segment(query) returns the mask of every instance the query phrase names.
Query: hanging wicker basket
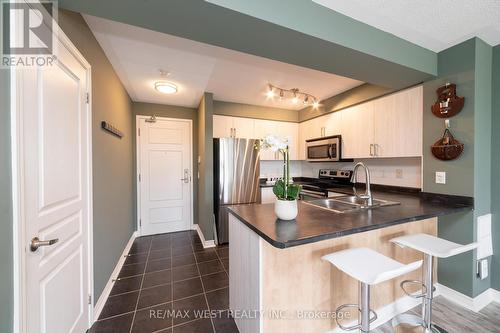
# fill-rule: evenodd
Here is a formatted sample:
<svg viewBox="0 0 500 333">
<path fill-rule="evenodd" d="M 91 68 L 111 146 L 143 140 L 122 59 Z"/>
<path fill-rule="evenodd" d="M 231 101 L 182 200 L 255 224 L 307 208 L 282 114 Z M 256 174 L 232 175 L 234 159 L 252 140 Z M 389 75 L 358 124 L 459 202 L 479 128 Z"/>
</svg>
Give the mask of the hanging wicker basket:
<svg viewBox="0 0 500 333">
<path fill-rule="evenodd" d="M 464 144 L 455 139 L 448 128 L 444 132 L 444 133 L 442 138 L 434 143 L 434 144 L 431 148 L 433 155 L 437 158 L 441 160 L 453 160 L 459 157 L 463 153 L 464 149 Z"/>
<path fill-rule="evenodd" d="M 438 97 L 438 99 L 431 109 L 433 114 L 437 117 L 442 118 L 447 118 L 452 117 L 459 113 L 462 109 L 464 105 L 465 98 L 457 96 L 456 91 L 456 85 L 448 83 L 445 86 L 438 88 L 436 92 Z"/>
</svg>

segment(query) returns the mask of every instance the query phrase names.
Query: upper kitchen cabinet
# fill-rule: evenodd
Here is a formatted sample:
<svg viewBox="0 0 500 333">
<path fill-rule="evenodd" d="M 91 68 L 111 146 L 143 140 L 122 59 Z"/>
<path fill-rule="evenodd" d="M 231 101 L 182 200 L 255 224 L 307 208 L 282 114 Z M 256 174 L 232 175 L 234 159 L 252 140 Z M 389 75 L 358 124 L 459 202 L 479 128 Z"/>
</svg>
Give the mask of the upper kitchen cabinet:
<svg viewBox="0 0 500 333">
<path fill-rule="evenodd" d="M 274 135 L 288 140 L 289 145 L 290 159 L 293 160 L 297 160 L 299 155 L 298 152 L 298 124 L 294 123 L 277 121 L 263 120 L 255 120 L 254 138 L 263 138 L 268 135 Z M 283 157 L 279 153 L 275 153 L 269 150 L 263 150 L 260 155 L 261 160 L 279 160 Z"/>
<path fill-rule="evenodd" d="M 213 118 L 213 137 L 218 138 L 228 137 L 241 138 L 254 138 L 254 124 L 255 120 L 253 119 L 237 117 L 214 115 Z"/>
<path fill-rule="evenodd" d="M 422 155 L 423 124 L 423 90 L 422 86 L 418 86 L 375 100 L 373 103 L 374 107 L 373 114 L 374 132 L 373 145 L 373 155 L 377 157 L 414 157 Z"/>
<path fill-rule="evenodd" d="M 369 158 L 374 156 L 374 146 L 373 142 L 374 134 L 374 128 L 373 115 L 374 107 L 373 103 L 368 102 L 345 109 L 341 111 L 341 117 L 342 153 L 342 158 Z"/>
<path fill-rule="evenodd" d="M 298 123 L 284 122 L 277 122 L 277 135 L 284 138 L 288 139 L 289 152 L 289 156 L 290 160 L 296 160 L 300 159 L 299 156 L 299 150 L 298 148 L 299 138 L 298 130 L 299 132 L 299 127 Z"/>
<path fill-rule="evenodd" d="M 261 139 L 269 135 L 276 135 L 277 131 L 277 122 L 273 121 L 264 120 L 256 119 L 254 125 L 254 137 L 257 139 Z M 260 155 L 260 160 L 274 160 L 278 159 L 277 153 L 273 152 L 270 150 L 261 150 Z"/>
<path fill-rule="evenodd" d="M 417 86 L 368 102 L 345 109 L 339 112 L 340 133 L 342 137 L 342 158 L 360 158 L 417 157 L 422 155 L 423 121 L 423 91 L 422 86 Z M 322 121 L 328 125 L 329 121 L 326 115 Z"/>
<path fill-rule="evenodd" d="M 298 154 L 299 154 L 298 158 L 302 160 L 306 160 L 306 153 L 305 144 L 306 140 L 318 138 L 326 135 L 325 130 L 324 121 L 323 117 L 319 117 L 300 123 L 299 126 L 299 137 Z"/>
</svg>

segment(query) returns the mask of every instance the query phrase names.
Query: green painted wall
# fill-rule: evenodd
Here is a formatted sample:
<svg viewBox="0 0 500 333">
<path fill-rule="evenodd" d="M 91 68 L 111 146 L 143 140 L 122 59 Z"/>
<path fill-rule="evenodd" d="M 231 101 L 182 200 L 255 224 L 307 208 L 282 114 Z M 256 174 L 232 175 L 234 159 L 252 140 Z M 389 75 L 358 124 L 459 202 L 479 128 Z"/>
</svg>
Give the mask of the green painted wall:
<svg viewBox="0 0 500 333">
<path fill-rule="evenodd" d="M 136 116 L 141 115 L 150 116 L 155 115 L 159 117 L 189 119 L 193 120 L 193 136 L 192 140 L 193 144 L 193 205 L 194 210 L 193 214 L 194 222 L 192 223 L 197 223 L 198 219 L 198 180 L 196 176 L 198 171 L 198 164 L 196 163 L 198 154 L 198 114 L 197 109 L 191 108 L 167 105 L 155 104 L 151 103 L 133 102 L 132 109 L 134 115 L 133 120 L 133 124 L 134 132 L 137 132 L 136 121 Z M 134 176 L 136 173 L 136 163 L 137 159 L 136 140 L 136 135 L 133 136 L 134 158 Z M 136 186 L 137 184 L 134 180 L 134 193 L 136 193 Z M 137 202 L 135 199 L 135 209 L 137 212 Z"/>
<path fill-rule="evenodd" d="M 0 267 L 3 267 L 0 271 L 0 332 L 11 332 L 13 328 L 13 240 L 13 233 L 11 183 L 11 150 L 10 145 L 11 141 L 10 120 L 10 98 L 9 71 L 5 69 L 0 69 L 0 226 L 1 230 L 0 235 Z"/>
<path fill-rule="evenodd" d="M 475 79 L 474 132 L 474 163 L 475 167 L 474 178 L 474 202 L 475 206 L 474 215 L 474 222 L 479 217 L 485 214 L 490 214 L 492 209 L 491 202 L 492 188 L 491 184 L 492 176 L 492 158 L 491 154 L 492 144 L 492 92 L 493 48 L 478 38 L 476 39 L 475 62 Z M 473 294 L 475 297 L 491 287 L 491 275 L 485 280 L 478 279 L 473 276 Z M 477 239 L 477 227 L 474 223 L 474 239 Z"/>
<path fill-rule="evenodd" d="M 347 17 L 326 9 L 310 1 L 300 0 L 283 1 L 275 0 L 241 1 L 217 1 L 217 3 L 237 10 L 233 10 L 200 0 L 139 1 L 132 0 L 59 0 L 59 6 L 64 8 L 142 27 L 201 42 L 305 67 L 349 77 L 365 82 L 396 88 L 402 88 L 422 82 L 434 76 L 437 72 L 437 57 L 435 53 Z M 193 23 L 186 25 L 186 18 Z"/>
<path fill-rule="evenodd" d="M 492 125 L 494 130 L 492 132 L 492 170 L 497 172 L 500 168 L 500 130 L 498 130 L 500 127 L 500 44 L 493 49 L 493 117 Z M 492 279 L 491 287 L 497 290 L 500 290 L 500 177 L 493 175 L 491 184 L 492 188 L 492 197 L 493 229 L 494 255 L 491 267 L 492 267 Z"/>
<path fill-rule="evenodd" d="M 135 229 L 133 181 L 135 178 L 133 172 L 133 127 L 132 123 L 133 117 L 130 98 L 100 46 L 80 14 L 68 11 L 62 10 L 59 13 L 59 24 L 66 34 L 92 66 L 92 103 L 93 121 L 92 125 L 93 155 L 93 195 L 94 289 L 94 302 L 98 298 L 105 286 L 122 252 Z M 121 130 L 125 135 L 121 140 L 103 131 L 100 127 L 101 120 L 108 121 Z"/>
<path fill-rule="evenodd" d="M 242 117 L 251 118 L 282 121 L 293 122 L 299 122 L 299 111 L 276 108 L 229 102 L 219 101 L 214 101 L 214 114 L 218 115 L 222 115 Z"/>
<path fill-rule="evenodd" d="M 424 71 L 436 75 L 436 62 L 435 53 L 404 40 L 346 16 L 311 1 L 295 0 L 288 0 L 285 7 L 282 0 L 255 0 L 251 1 L 241 0 L 207 0 L 209 2 L 270 22 L 349 48 L 409 67 Z"/>
<path fill-rule="evenodd" d="M 213 108 L 213 95 L 210 93 L 204 93 L 198 108 L 198 154 L 200 158 L 198 168 L 199 172 L 198 187 L 198 224 L 206 240 L 214 240 L 214 234 L 213 189 Z"/>
<path fill-rule="evenodd" d="M 424 83 L 424 122 L 423 187 L 425 192 L 443 193 L 475 197 L 475 210 L 472 212 L 439 218 L 439 236 L 456 242 L 467 243 L 475 241 L 475 222 L 478 216 L 489 213 L 491 209 L 491 165 L 490 161 L 491 143 L 491 102 L 492 98 L 491 83 L 492 48 L 477 37 L 438 53 L 438 78 Z M 444 120 L 435 117 L 429 109 L 436 100 L 436 89 L 447 82 L 456 83 L 458 95 L 466 98 L 463 110 L 451 120 L 451 128 L 455 137 L 466 145 L 464 152 L 457 160 L 444 162 L 437 159 L 430 153 L 430 146 L 441 137 L 444 130 Z M 471 252 L 448 259 L 439 261 L 439 282 L 468 296 L 475 297 L 490 286 L 490 279 L 481 281 L 475 277 L 475 253 Z M 445 171 L 447 175 L 447 185 L 435 184 L 435 171 Z"/>
<path fill-rule="evenodd" d="M 359 86 L 321 101 L 321 105 L 316 109 L 310 106 L 299 111 L 299 121 L 301 122 L 327 114 L 332 112 L 339 111 L 348 107 L 368 101 L 391 93 L 397 90 L 371 84 L 363 84 Z"/>
</svg>

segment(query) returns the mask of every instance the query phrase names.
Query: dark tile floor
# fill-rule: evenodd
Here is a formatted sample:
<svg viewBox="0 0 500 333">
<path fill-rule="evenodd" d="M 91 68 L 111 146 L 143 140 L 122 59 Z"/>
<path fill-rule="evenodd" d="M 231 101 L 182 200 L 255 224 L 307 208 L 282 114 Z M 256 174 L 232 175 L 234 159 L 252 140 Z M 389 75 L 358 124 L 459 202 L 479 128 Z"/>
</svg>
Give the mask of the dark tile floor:
<svg viewBox="0 0 500 333">
<path fill-rule="evenodd" d="M 196 233 L 192 231 L 138 237 L 132 246 L 124 265 L 98 320 L 90 329 L 90 333 L 162 332 L 173 333 L 238 333 L 238 329 L 227 311 L 229 306 L 228 271 L 229 262 L 228 255 L 228 247 L 204 249 Z"/>
</svg>

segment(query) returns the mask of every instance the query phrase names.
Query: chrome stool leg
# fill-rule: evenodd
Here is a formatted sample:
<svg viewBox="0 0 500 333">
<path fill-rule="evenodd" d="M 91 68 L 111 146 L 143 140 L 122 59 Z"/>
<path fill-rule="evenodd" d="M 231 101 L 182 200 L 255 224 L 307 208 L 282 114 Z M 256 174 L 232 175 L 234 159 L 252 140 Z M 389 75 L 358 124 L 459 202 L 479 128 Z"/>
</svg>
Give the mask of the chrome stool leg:
<svg viewBox="0 0 500 333">
<path fill-rule="evenodd" d="M 432 316 L 433 294 L 435 289 L 433 285 L 433 273 L 434 271 L 433 256 L 424 253 L 423 274 L 423 281 L 422 286 L 423 290 L 422 294 L 411 297 L 422 298 L 422 313 L 421 317 L 410 314 L 401 314 L 392 319 L 392 326 L 395 327 L 402 324 L 416 327 L 421 326 L 423 327 L 425 333 L 448 333 L 446 330 L 432 323 Z M 403 286 L 405 282 L 416 283 L 416 281 L 404 281 L 401 285 L 405 293 L 411 296 L 404 288 Z"/>
<path fill-rule="evenodd" d="M 359 283 L 359 295 L 358 293 L 359 300 L 359 304 L 345 304 L 338 307 L 335 313 L 335 319 L 338 325 L 342 330 L 347 331 L 359 330 L 360 333 L 370 333 L 370 324 L 378 318 L 376 312 L 370 309 L 370 285 L 360 282 Z M 340 312 L 346 308 L 356 308 L 358 312 L 358 324 L 351 326 L 345 326 L 341 324 L 338 320 Z"/>
</svg>

